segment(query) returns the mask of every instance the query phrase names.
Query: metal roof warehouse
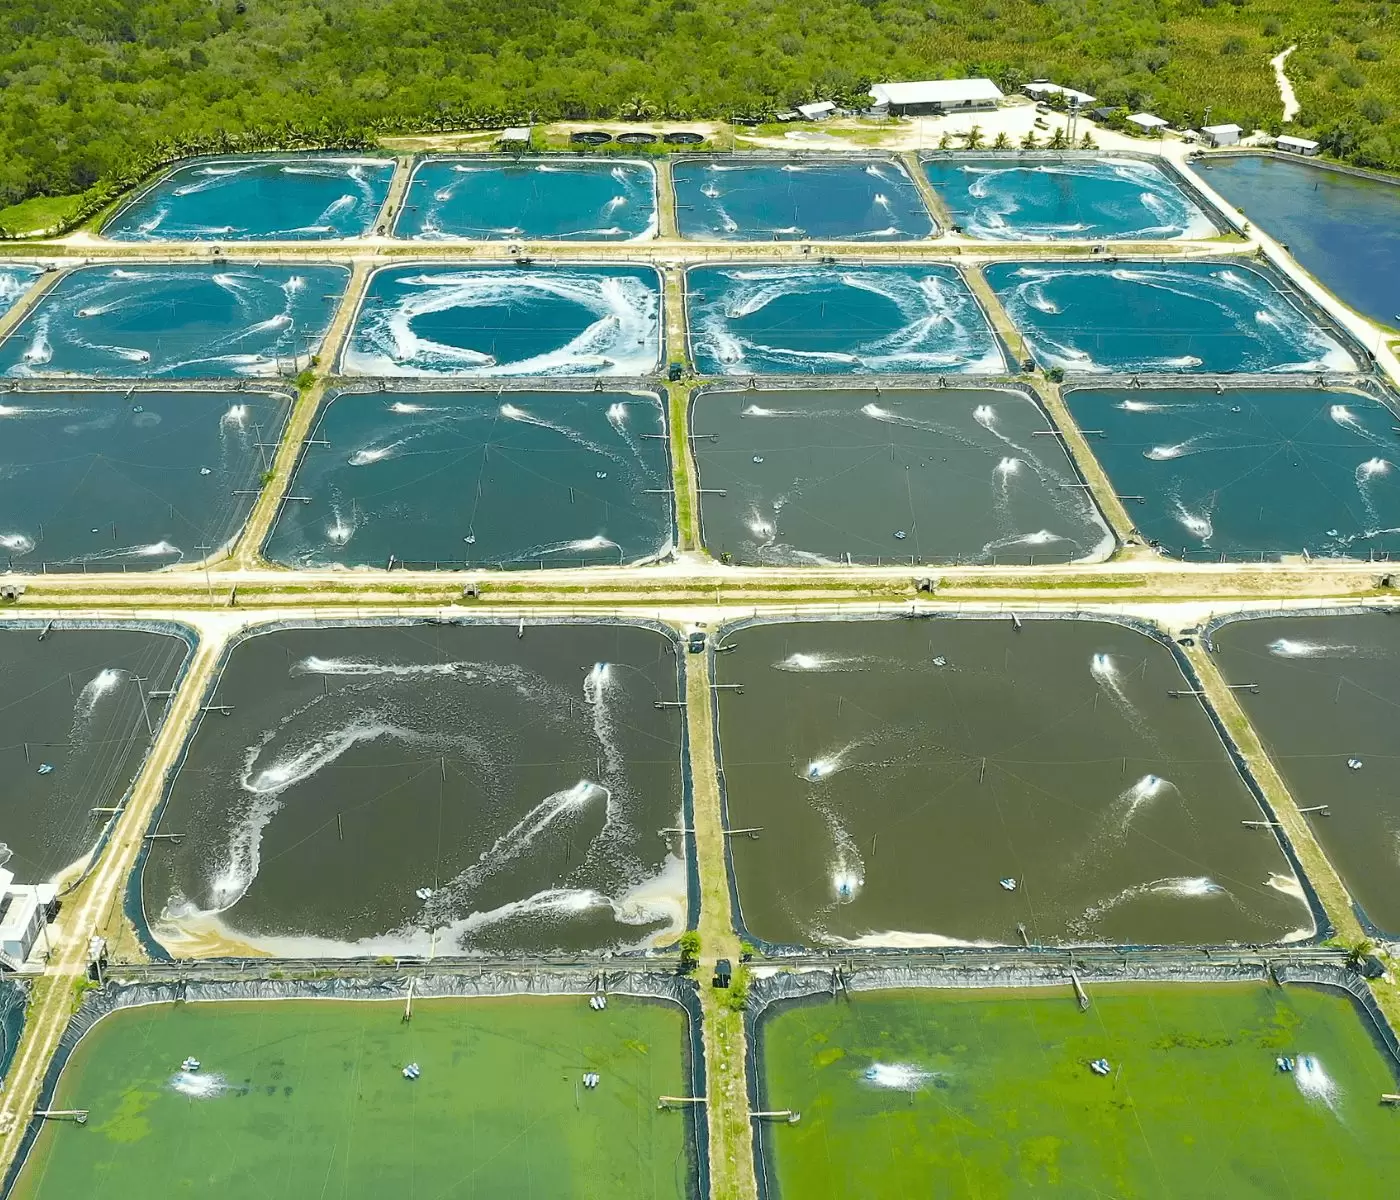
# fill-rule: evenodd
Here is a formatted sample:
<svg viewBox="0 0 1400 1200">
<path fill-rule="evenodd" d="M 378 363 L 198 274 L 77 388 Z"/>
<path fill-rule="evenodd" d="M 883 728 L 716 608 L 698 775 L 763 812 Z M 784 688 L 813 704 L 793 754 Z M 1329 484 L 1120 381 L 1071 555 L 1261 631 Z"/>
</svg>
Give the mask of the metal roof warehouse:
<svg viewBox="0 0 1400 1200">
<path fill-rule="evenodd" d="M 1003 93 L 989 78 L 973 78 L 875 84 L 869 92 L 876 108 L 885 107 L 894 116 L 996 107 L 1004 98 Z"/>
</svg>

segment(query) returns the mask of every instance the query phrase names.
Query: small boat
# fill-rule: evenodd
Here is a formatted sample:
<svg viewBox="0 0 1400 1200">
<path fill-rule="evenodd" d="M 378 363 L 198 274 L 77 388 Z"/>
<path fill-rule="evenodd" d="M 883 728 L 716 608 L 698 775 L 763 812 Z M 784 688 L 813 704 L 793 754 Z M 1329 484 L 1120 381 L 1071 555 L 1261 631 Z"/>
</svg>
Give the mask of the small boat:
<svg viewBox="0 0 1400 1200">
<path fill-rule="evenodd" d="M 1347 767 L 1352 770 L 1357 770 L 1361 769 L 1363 765 L 1362 760 L 1353 757 L 1347 760 Z"/>
<path fill-rule="evenodd" d="M 942 656 L 937 656 L 932 661 L 934 666 L 941 667 L 946 666 L 947 662 L 946 658 Z"/>
<path fill-rule="evenodd" d="M 188 1057 L 181 1063 L 181 1071 L 188 1073 L 194 1073 L 199 1071 L 201 1067 L 201 1061 L 193 1057 Z"/>
<path fill-rule="evenodd" d="M 1100 1058 L 1090 1062 L 1089 1067 L 1096 1075 L 1103 1076 L 1107 1076 L 1111 1070 L 1109 1062 L 1105 1058 Z"/>
<path fill-rule="evenodd" d="M 411 1063 L 403 1068 L 402 1072 L 404 1079 L 415 1080 L 421 1076 L 421 1069 L 417 1063 Z"/>
<path fill-rule="evenodd" d="M 907 536 L 906 531 L 898 530 L 894 534 L 895 540 L 904 540 Z"/>
<path fill-rule="evenodd" d="M 1009 892 L 1015 891 L 1018 885 L 1016 879 L 1008 877 L 999 880 L 1000 886 L 1005 890 Z"/>
<path fill-rule="evenodd" d="M 427 887 L 421 887 L 415 890 L 416 897 L 422 901 L 426 901 L 430 899 L 434 893 L 432 889 Z"/>
<path fill-rule="evenodd" d="M 1276 1066 L 1280 1072 L 1288 1073 L 1293 1071 L 1294 1067 L 1294 1059 L 1281 1056 L 1276 1059 Z"/>
<path fill-rule="evenodd" d="M 45 762 L 40 764 L 36 773 L 42 776 L 47 775 L 53 772 L 54 768 L 53 764 Z"/>
</svg>

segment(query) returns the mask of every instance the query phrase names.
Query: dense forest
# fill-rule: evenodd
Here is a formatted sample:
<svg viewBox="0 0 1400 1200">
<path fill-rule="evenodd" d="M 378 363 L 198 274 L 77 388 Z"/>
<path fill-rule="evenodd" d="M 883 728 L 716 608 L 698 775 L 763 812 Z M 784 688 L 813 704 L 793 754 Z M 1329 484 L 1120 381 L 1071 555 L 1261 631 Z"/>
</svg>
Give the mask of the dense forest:
<svg viewBox="0 0 1400 1200">
<path fill-rule="evenodd" d="M 0 12 L 0 209 L 30 197 L 71 195 L 128 178 L 171 149 L 229 145 L 354 144 L 381 132 L 475 127 L 530 118 L 762 115 L 814 98 L 856 98 L 875 80 L 987 73 L 1009 88 L 1041 75 L 1091 91 L 1105 101 L 1152 109 L 1174 121 L 1199 121 L 1209 105 L 1214 120 L 1277 128 L 1281 111 L 1268 57 L 1292 42 L 1300 47 L 1288 64 L 1303 107 L 1294 129 L 1321 135 L 1329 151 L 1367 165 L 1400 167 L 1400 21 L 1387 3 L 1364 0 L 529 0 L 7 0 Z"/>
</svg>

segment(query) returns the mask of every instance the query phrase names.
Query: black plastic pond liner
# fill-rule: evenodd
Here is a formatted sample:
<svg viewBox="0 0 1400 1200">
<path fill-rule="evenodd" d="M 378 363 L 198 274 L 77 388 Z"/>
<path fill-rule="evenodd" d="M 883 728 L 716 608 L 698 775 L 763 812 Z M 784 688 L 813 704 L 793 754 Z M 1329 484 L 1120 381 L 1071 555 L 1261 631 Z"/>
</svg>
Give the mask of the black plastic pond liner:
<svg viewBox="0 0 1400 1200">
<path fill-rule="evenodd" d="M 689 131 L 672 131 L 664 134 L 662 140 L 668 144 L 693 145 L 702 143 L 705 139 L 702 134 Z"/>
<path fill-rule="evenodd" d="M 618 135 L 615 140 L 620 144 L 633 145 L 648 145 L 656 143 L 658 139 L 656 135 L 644 132 L 631 132 Z"/>
<path fill-rule="evenodd" d="M 605 131 L 594 131 L 584 131 L 572 133 L 570 137 L 571 144 L 578 144 L 596 146 L 605 144 L 613 139 Z"/>
</svg>

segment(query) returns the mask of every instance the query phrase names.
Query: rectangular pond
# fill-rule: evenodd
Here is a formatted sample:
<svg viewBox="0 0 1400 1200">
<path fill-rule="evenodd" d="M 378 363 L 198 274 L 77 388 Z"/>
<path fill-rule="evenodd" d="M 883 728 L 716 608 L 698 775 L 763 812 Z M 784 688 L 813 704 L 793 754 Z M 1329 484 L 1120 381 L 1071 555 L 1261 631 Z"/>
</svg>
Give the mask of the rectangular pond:
<svg viewBox="0 0 1400 1200">
<path fill-rule="evenodd" d="M 278 442 L 289 406 L 288 394 L 269 391 L 144 390 L 9 392 L 0 406 L 0 497 L 0 559 L 9 570 L 111 571 L 152 570 L 203 559 L 236 538 L 248 516 L 270 459 L 263 444 Z"/>
<path fill-rule="evenodd" d="M 938 230 L 904 164 L 891 157 L 850 158 L 717 156 L 680 158 L 672 166 L 678 228 L 683 237 L 710 240 L 908 241 L 933 237 Z"/>
<path fill-rule="evenodd" d="M 1197 700 L 1167 696 L 1189 686 L 1169 646 L 1119 623 L 1092 620 L 995 617 L 767 623 L 740 626 L 723 636 L 738 648 L 717 658 L 719 680 L 743 685 L 744 695 L 719 694 L 719 730 L 730 828 L 762 827 L 762 837 L 729 839 L 743 923 L 754 936 L 772 943 L 832 946 L 901 946 L 1021 942 L 1071 944 L 1257 943 L 1308 936 L 1314 924 L 1281 847 L 1271 835 L 1240 826 L 1263 815 Z"/>
<path fill-rule="evenodd" d="M 39 1134 L 10 1195 L 28 1200 L 60 1200 L 99 1194 L 111 1200 L 181 1194 L 295 1200 L 301 1197 L 466 1196 L 635 1197 L 650 1200 L 691 1200 L 698 1187 L 694 1127 L 682 1114 L 657 1110 L 658 1095 L 690 1095 L 686 1014 L 676 1005 L 612 995 L 605 1010 L 592 1012 L 583 996 L 414 1001 L 412 1023 L 403 1022 L 403 1001 L 287 1000 L 163 1004 L 123 1009 L 103 1018 L 80 1042 L 60 1077 L 54 1106 L 89 1110 L 88 1123 L 48 1122 Z M 597 1087 L 582 1086 L 585 1071 L 599 1074 Z M 181 1069 L 190 1055 L 198 1055 L 199 1071 Z M 419 1065 L 418 1079 L 402 1075 L 408 1063 Z"/>
<path fill-rule="evenodd" d="M 1050 562 L 1105 555 L 1113 549 L 1113 537 L 1082 487 L 1062 445 L 1035 399 L 1013 389 L 866 389 L 704 391 L 692 401 L 691 427 L 699 477 L 704 544 L 714 556 L 745 565 L 791 565 L 881 561 Z"/>
<path fill-rule="evenodd" d="M 327 265 L 147 264 L 85 266 L 67 272 L 41 299 L 0 345 L 0 371 L 12 377 L 72 376 L 136 378 L 262 377 L 297 373 L 317 351 L 349 280 L 348 267 Z"/>
<path fill-rule="evenodd" d="M 342 369 L 348 373 L 388 376 L 643 376 L 656 371 L 662 355 L 661 278 L 654 268 L 639 266 L 461 266 L 409 264 L 378 269 L 373 275 L 342 357 Z"/>
<path fill-rule="evenodd" d="M 1394 1115 L 1376 1101 L 1381 1092 L 1396 1092 L 1396 1068 L 1350 996 L 1338 991 L 1289 986 L 1172 983 L 1089 985 L 1092 1007 L 1081 1013 L 1066 988 L 865 992 L 847 1001 L 780 1004 L 761 1017 L 760 1076 L 764 1108 L 801 1111 L 801 1122 L 758 1127 L 771 1200 L 894 1200 L 922 1196 L 1221 1197 L 1388 1195 L 1400 1184 L 1400 1156 L 1391 1133 Z M 1095 1075 L 1088 1063 L 1103 1058 L 1111 1074 Z M 1293 1059 L 1292 1071 L 1279 1070 L 1279 1057 Z"/>
<path fill-rule="evenodd" d="M 1079 427 L 1104 431 L 1090 444 L 1119 494 L 1144 498 L 1126 508 L 1141 532 L 1168 553 L 1184 559 L 1225 558 L 1248 559 L 1294 555 L 1362 557 L 1400 552 L 1400 474 L 1395 467 L 1397 414 L 1378 400 L 1360 393 L 1311 389 L 1072 389 L 1064 397 Z"/>
<path fill-rule="evenodd" d="M 1091 262 L 991 263 L 983 272 L 1041 366 L 1075 372 L 1227 373 L 1353 371 L 1358 367 L 1352 355 L 1294 295 L 1284 293 L 1273 277 L 1244 262 Z"/>
<path fill-rule="evenodd" d="M 11 855 L 7 865 L 20 883 L 47 882 L 85 858 L 99 841 L 112 814 L 93 811 L 118 806 L 141 768 L 164 714 L 165 703 L 148 695 L 174 687 L 190 648 L 183 636 L 149 627 L 54 624 L 42 621 L 0 627 L 0 692 L 5 733 L 0 755 L 6 786 L 0 801 L 0 828 Z"/>
<path fill-rule="evenodd" d="M 360 237 L 371 233 L 387 198 L 395 168 L 394 158 L 327 154 L 295 154 L 204 158 L 180 164 L 124 204 L 103 227 L 102 236 L 121 241 L 311 241 Z"/>
<path fill-rule="evenodd" d="M 1063 156 L 1029 152 L 1018 155 L 941 155 L 922 162 L 926 176 L 947 207 L 956 227 L 969 237 L 993 241 L 1100 240 L 1149 240 L 1215 237 L 1220 229 L 1163 166 L 1138 159 L 1105 155 Z"/>
<path fill-rule="evenodd" d="M 384 566 L 388 563 L 519 568 L 614 565 L 662 557 L 673 546 L 671 484 L 663 400 L 656 392 L 549 391 L 545 392 L 396 392 L 337 392 L 328 399 L 288 491 L 309 501 L 284 503 L 266 550 L 272 560 L 299 567 Z"/>
<path fill-rule="evenodd" d="M 1308 818 L 1314 834 L 1357 905 L 1373 923 L 1393 934 L 1400 930 L 1400 802 L 1394 785 L 1397 760 L 1396 711 L 1400 704 L 1400 616 L 1380 613 L 1365 615 L 1270 617 L 1229 622 L 1212 635 L 1220 668 L 1230 683 L 1259 684 L 1258 691 L 1240 690 L 1236 694 L 1299 807 L 1327 806 L 1326 816 Z"/>
<path fill-rule="evenodd" d="M 677 699 L 678 669 L 673 638 L 648 627 L 618 623 L 523 625 L 504 623 L 295 627 L 257 633 L 233 647 L 210 703 L 233 706 L 228 715 L 205 714 L 176 778 L 159 829 L 185 834 L 179 846 L 163 845 L 146 860 L 142 884 L 145 912 L 158 939 L 181 953 L 243 945 L 282 954 L 362 955 L 602 949 L 670 941 L 685 926 L 687 873 L 660 830 L 683 825 L 679 718 L 655 703 Z"/>
<path fill-rule="evenodd" d="M 1284 244 L 1296 261 L 1342 301 L 1383 326 L 1400 329 L 1400 184 L 1392 180 L 1373 179 L 1321 166 L 1265 156 L 1210 157 L 1193 165 L 1207 184 L 1232 204 L 1240 207 L 1251 222 Z"/>
<path fill-rule="evenodd" d="M 395 236 L 419 240 L 490 240 L 537 239 L 552 241 L 636 241 L 654 238 L 659 230 L 656 168 L 646 161 L 468 157 L 427 157 L 415 167 L 405 201 L 394 225 Z"/>
<path fill-rule="evenodd" d="M 7 264 L 0 265 L 0 316 L 2 316 L 18 302 L 39 279 L 44 273 L 42 268 L 28 264 Z"/>
<path fill-rule="evenodd" d="M 1001 373 L 1006 362 L 987 317 L 956 268 L 938 264 L 894 266 L 837 265 L 807 266 L 732 265 L 692 267 L 685 272 L 686 304 L 691 356 L 697 372 L 704 375 L 930 373 Z"/>
</svg>

